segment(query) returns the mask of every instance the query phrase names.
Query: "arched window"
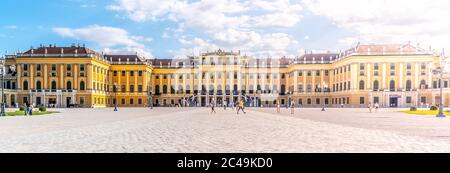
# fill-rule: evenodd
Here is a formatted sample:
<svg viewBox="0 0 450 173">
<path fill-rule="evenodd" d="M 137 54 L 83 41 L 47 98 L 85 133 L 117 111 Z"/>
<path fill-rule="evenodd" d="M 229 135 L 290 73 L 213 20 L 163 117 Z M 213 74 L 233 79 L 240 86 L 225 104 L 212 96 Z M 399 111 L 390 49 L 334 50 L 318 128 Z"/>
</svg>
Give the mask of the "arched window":
<svg viewBox="0 0 450 173">
<path fill-rule="evenodd" d="M 283 83 L 283 85 L 281 85 L 281 91 L 280 91 L 283 95 L 286 91 L 286 87 Z"/>
<path fill-rule="evenodd" d="M 205 85 L 203 83 L 202 88 L 202 92 L 206 92 L 207 90 Z"/>
<path fill-rule="evenodd" d="M 427 88 L 426 83 L 426 81 L 425 80 L 421 80 L 420 83 L 420 88 L 423 89 L 421 88 L 426 89 Z"/>
<path fill-rule="evenodd" d="M 209 88 L 209 89 L 212 93 L 214 90 L 214 85 L 210 85 Z"/>
<path fill-rule="evenodd" d="M 183 90 L 182 85 L 179 85 L 178 88 L 178 92 L 183 92 Z"/>
<path fill-rule="evenodd" d="M 222 85 L 219 84 L 218 87 L 218 91 L 222 91 Z"/>
<path fill-rule="evenodd" d="M 155 87 L 155 94 L 159 95 L 160 93 L 160 87 L 161 86 L 157 85 Z"/>
<path fill-rule="evenodd" d="M 23 84 L 23 90 L 28 90 L 28 81 L 24 81 Z"/>
<path fill-rule="evenodd" d="M 390 80 L 390 91 L 395 91 L 395 81 L 394 80 Z"/>
<path fill-rule="evenodd" d="M 190 85 L 186 85 L 186 86 L 185 90 L 188 91 L 192 90 L 191 89 Z"/>
<path fill-rule="evenodd" d="M 57 85 L 56 81 L 52 81 L 51 86 L 51 90 L 56 90 L 57 89 Z"/>
<path fill-rule="evenodd" d="M 72 90 L 72 85 L 71 81 L 68 81 L 66 84 L 66 89 L 68 90 Z"/>
<path fill-rule="evenodd" d="M 36 84 L 36 88 L 37 90 L 41 90 L 42 88 L 41 82 L 39 81 L 37 81 Z"/>
<path fill-rule="evenodd" d="M 86 82 L 82 81 L 80 83 L 80 90 L 83 91 L 85 90 L 85 83 Z"/>
<path fill-rule="evenodd" d="M 407 80 L 406 83 L 406 91 L 410 91 L 411 89 L 411 80 Z"/>
<path fill-rule="evenodd" d="M 362 79 L 359 83 L 359 88 L 360 90 L 364 90 L 365 88 L 364 84 L 365 84 L 363 80 Z"/>
<path fill-rule="evenodd" d="M 226 85 L 226 90 L 229 91 L 230 91 L 230 85 Z"/>
<path fill-rule="evenodd" d="M 373 83 L 373 88 L 374 90 L 378 90 L 379 88 L 379 81 L 377 80 L 376 79 Z"/>
<path fill-rule="evenodd" d="M 167 85 L 163 85 L 163 94 L 167 94 L 168 89 L 167 91 Z"/>
</svg>

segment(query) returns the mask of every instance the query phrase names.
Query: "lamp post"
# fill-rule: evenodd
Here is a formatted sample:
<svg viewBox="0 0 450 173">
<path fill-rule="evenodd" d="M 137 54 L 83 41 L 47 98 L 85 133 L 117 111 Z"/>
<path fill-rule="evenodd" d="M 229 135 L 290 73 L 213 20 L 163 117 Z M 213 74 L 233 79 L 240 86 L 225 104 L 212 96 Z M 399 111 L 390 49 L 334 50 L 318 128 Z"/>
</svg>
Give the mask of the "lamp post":
<svg viewBox="0 0 450 173">
<path fill-rule="evenodd" d="M 443 112 L 443 77 L 445 65 L 446 65 L 444 52 L 442 52 L 440 63 L 440 66 L 435 70 L 433 70 L 433 73 L 438 74 L 439 74 L 439 81 L 440 95 L 439 110 L 437 115 L 435 116 L 438 117 L 446 117 L 444 113 Z"/>
<path fill-rule="evenodd" d="M 113 92 L 114 90 L 115 98 L 115 104 L 114 111 L 118 111 L 117 104 L 118 100 L 117 99 L 117 89 L 118 91 L 117 85 L 114 85 Z"/>
<path fill-rule="evenodd" d="M 1 93 L 2 100 L 1 107 L 0 116 L 6 116 L 5 109 L 5 105 L 4 88 L 4 76 L 6 71 L 5 70 L 5 65 L 6 61 L 3 56 L 2 61 L 2 62 L 0 66 L 0 74 L 2 78 L 1 83 L 2 86 L 0 87 L 2 88 Z"/>
<path fill-rule="evenodd" d="M 325 96 L 325 88 L 329 88 L 328 87 L 324 82 L 321 89 L 322 95 L 322 96 Z M 323 97 L 323 103 L 322 110 L 320 111 L 325 111 L 325 98 Z"/>
</svg>

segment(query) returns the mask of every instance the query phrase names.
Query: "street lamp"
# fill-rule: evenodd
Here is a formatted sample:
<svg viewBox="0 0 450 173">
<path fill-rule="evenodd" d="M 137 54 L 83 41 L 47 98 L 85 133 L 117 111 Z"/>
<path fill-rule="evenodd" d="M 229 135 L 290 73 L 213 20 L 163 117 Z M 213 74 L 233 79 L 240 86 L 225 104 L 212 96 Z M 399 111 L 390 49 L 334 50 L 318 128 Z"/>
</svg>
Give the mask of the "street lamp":
<svg viewBox="0 0 450 173">
<path fill-rule="evenodd" d="M 438 74 L 439 74 L 439 81 L 440 95 L 439 110 L 437 115 L 435 116 L 438 117 L 446 117 L 444 113 L 443 112 L 443 74 L 446 73 L 444 69 L 446 64 L 445 59 L 446 61 L 445 56 L 443 51 L 442 53 L 440 63 L 440 67 L 439 67 L 435 70 L 433 70 L 433 73 Z"/>
<path fill-rule="evenodd" d="M 5 106 L 4 89 L 4 76 L 6 72 L 5 67 L 5 65 L 6 61 L 4 57 L 3 56 L 2 61 L 0 65 L 0 74 L 2 78 L 1 83 L 2 87 L 1 85 L 2 90 L 1 93 L 2 100 L 1 107 L 0 116 L 6 116 L 5 110 Z"/>
<path fill-rule="evenodd" d="M 118 100 L 117 99 L 117 91 L 118 89 L 117 85 L 114 85 L 113 91 L 115 95 L 115 104 L 114 111 L 118 111 L 117 104 Z"/>
</svg>

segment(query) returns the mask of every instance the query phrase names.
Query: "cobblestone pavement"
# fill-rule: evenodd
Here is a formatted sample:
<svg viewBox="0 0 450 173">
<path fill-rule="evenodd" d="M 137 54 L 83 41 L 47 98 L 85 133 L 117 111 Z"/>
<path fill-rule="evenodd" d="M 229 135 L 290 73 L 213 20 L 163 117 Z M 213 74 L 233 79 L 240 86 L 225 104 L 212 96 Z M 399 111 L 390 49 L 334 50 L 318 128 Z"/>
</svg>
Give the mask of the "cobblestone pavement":
<svg viewBox="0 0 450 173">
<path fill-rule="evenodd" d="M 156 108 L 152 110 L 145 108 L 122 108 L 117 112 L 113 112 L 111 108 L 105 109 L 62 109 L 60 114 L 28 117 L 0 117 L 0 152 L 102 152 L 197 152 L 344 152 L 450 152 L 449 141 L 436 139 L 428 136 L 424 133 L 415 133 L 421 129 L 428 130 L 421 125 L 423 120 L 426 125 L 434 124 L 447 130 L 445 126 L 450 121 L 445 119 L 436 120 L 430 116 L 413 116 L 401 114 L 386 110 L 376 114 L 364 113 L 364 109 L 331 109 L 324 113 L 316 109 L 299 109 L 294 116 L 289 115 L 286 109 L 279 116 L 271 109 L 251 109 L 245 114 L 236 115 L 233 110 L 217 109 L 217 114 L 211 115 L 208 108 Z M 412 122 L 419 129 L 412 133 L 405 132 L 408 122 Z M 390 128 L 386 126 L 375 126 L 379 120 L 386 124 L 398 124 L 402 128 Z M 390 118 L 367 118 L 368 117 L 392 117 Z M 374 122 L 368 127 L 363 127 L 370 122 Z M 334 117 L 327 119 L 323 116 Z M 365 118 L 370 120 L 360 120 Z"/>
</svg>

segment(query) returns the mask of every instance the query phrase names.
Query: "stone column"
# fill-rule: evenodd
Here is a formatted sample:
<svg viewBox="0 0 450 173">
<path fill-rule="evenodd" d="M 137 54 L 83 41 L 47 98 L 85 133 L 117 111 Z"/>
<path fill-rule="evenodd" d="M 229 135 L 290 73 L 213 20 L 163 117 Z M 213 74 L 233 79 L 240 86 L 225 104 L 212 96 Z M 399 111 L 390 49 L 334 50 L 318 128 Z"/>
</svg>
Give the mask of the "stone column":
<svg viewBox="0 0 450 173">
<path fill-rule="evenodd" d="M 387 74 L 386 69 L 386 63 L 383 63 L 382 70 L 382 89 L 385 90 L 386 88 L 386 79 L 387 75 L 386 72 Z"/>
<path fill-rule="evenodd" d="M 44 72 L 43 77 L 44 75 L 43 88 L 44 90 L 48 89 L 48 76 L 49 76 L 47 72 L 47 64 L 45 64 L 43 65 L 44 69 Z"/>
</svg>

